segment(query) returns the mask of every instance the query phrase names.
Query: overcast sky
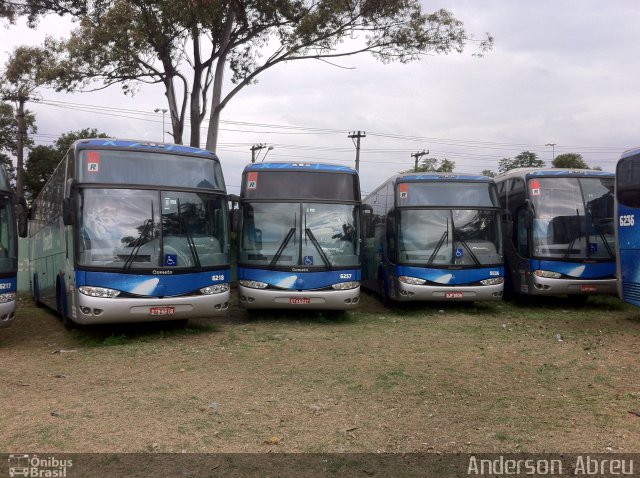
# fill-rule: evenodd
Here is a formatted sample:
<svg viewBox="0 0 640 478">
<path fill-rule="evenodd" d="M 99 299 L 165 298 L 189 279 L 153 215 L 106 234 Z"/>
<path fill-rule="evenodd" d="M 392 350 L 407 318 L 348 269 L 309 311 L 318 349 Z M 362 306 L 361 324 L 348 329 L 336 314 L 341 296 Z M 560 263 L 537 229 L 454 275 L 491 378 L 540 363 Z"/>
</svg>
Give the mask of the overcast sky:
<svg viewBox="0 0 640 478">
<path fill-rule="evenodd" d="M 485 169 L 497 170 L 498 161 L 529 149 L 550 165 L 553 154 L 580 153 L 589 165 L 612 171 L 622 151 L 640 145 L 640 61 L 640 36 L 637 32 L 640 10 L 639 1 L 549 0 L 530 2 L 510 0 L 446 0 L 424 3 L 428 11 L 446 7 L 464 22 L 469 32 L 479 38 L 489 31 L 495 38 L 495 48 L 483 58 L 472 57 L 476 45 L 469 44 L 466 53 L 427 57 L 409 65 L 379 63 L 368 55 L 341 60 L 342 69 L 315 60 L 277 66 L 260 77 L 258 84 L 245 88 L 223 111 L 218 152 L 230 193 L 238 193 L 242 168 L 250 161 L 252 144 L 263 143 L 274 146 L 266 160 L 327 162 L 354 166 L 355 148 L 347 133 L 356 130 L 363 131 L 360 168 L 362 189 L 369 192 L 389 176 L 413 167 L 412 153 L 428 149 L 432 157 L 454 160 L 457 172 L 478 173 Z M 152 110 L 167 107 L 161 87 L 147 87 L 131 98 L 116 86 L 96 93 L 62 94 L 46 89 L 40 91 L 42 103 L 28 105 L 36 114 L 38 130 L 36 143 L 49 144 L 64 132 L 92 126 L 115 137 L 161 141 L 163 115 Z M 56 17 L 42 21 L 35 32 L 21 24 L 0 30 L 0 64 L 4 64 L 11 50 L 19 44 L 40 44 L 45 34 L 63 36 L 70 26 Z"/>
</svg>

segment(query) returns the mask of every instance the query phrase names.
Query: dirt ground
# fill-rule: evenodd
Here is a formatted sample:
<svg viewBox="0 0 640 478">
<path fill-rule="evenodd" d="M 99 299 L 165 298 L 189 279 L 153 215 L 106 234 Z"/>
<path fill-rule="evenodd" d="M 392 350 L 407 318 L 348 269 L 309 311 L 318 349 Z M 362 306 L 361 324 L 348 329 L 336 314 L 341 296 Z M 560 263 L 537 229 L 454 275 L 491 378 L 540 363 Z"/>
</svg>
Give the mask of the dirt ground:
<svg viewBox="0 0 640 478">
<path fill-rule="evenodd" d="M 0 423 L 1 451 L 105 452 L 640 452 L 640 391 L 640 311 L 611 298 L 592 299 L 586 306 L 574 306 L 566 300 L 536 300 L 534 305 L 499 303 L 470 305 L 424 304 L 386 310 L 375 296 L 365 295 L 360 310 L 342 315 L 297 313 L 248 314 L 234 307 L 228 319 L 191 320 L 185 328 L 161 324 L 94 327 L 68 332 L 54 315 L 22 298 L 17 319 L 11 328 L 0 330 L 0 399 L 4 405 Z"/>
</svg>

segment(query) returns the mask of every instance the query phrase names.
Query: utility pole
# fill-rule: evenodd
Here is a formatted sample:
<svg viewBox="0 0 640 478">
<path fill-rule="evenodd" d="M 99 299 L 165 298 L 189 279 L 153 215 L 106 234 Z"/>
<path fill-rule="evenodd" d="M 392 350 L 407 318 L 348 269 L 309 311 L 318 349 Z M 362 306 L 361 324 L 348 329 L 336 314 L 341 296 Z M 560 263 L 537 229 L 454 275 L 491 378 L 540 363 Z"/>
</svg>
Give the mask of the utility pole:
<svg viewBox="0 0 640 478">
<path fill-rule="evenodd" d="M 358 131 L 356 132 L 350 132 L 347 138 L 351 138 L 356 148 L 356 152 L 355 167 L 356 171 L 359 171 L 360 151 L 361 138 L 367 137 L 365 131 Z"/>
<path fill-rule="evenodd" d="M 24 107 L 25 103 L 31 99 L 23 93 L 16 93 L 16 94 L 4 96 L 2 100 L 9 101 L 14 101 L 18 103 L 18 107 L 16 115 L 18 129 L 17 134 L 17 149 L 16 154 L 17 158 L 16 171 L 16 197 L 22 197 L 23 193 L 23 180 L 24 158 L 24 146 L 27 133 L 27 128 Z"/>
<path fill-rule="evenodd" d="M 261 144 L 256 144 L 254 145 L 250 148 L 252 155 L 251 163 L 255 163 L 256 159 L 256 152 L 257 152 L 267 147 L 264 143 L 259 143 Z"/>
<path fill-rule="evenodd" d="M 415 158 L 414 172 L 417 172 L 418 170 L 418 166 L 419 160 L 422 156 L 427 155 L 428 155 L 430 151 L 428 149 L 427 151 L 423 150 L 424 151 L 414 153 L 410 156 Z"/>
<path fill-rule="evenodd" d="M 556 143 L 548 143 L 544 145 L 547 146 L 551 146 L 552 148 L 552 160 L 555 160 L 555 149 Z"/>
</svg>

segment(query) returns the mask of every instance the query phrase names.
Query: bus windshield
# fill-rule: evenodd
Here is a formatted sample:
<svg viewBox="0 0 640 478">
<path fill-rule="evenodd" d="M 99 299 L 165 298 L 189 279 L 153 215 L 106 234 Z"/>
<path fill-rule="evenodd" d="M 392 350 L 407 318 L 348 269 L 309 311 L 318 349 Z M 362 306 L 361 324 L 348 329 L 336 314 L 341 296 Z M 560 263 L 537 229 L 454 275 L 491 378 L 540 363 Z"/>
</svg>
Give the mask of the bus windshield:
<svg viewBox="0 0 640 478">
<path fill-rule="evenodd" d="M 597 177 L 585 178 L 548 178 L 529 179 L 529 189 L 535 211 L 532 236 L 535 257 L 563 259 L 604 259 L 611 260 L 615 257 L 613 212 L 614 208 L 614 179 Z"/>
<path fill-rule="evenodd" d="M 222 196 L 202 193 L 122 189 L 103 189 L 85 188 L 80 191 L 80 208 L 78 265 L 124 271 L 162 267 L 180 269 L 219 266 L 228 264 L 226 237 L 227 225 L 226 200 Z"/>
<path fill-rule="evenodd" d="M 82 150 L 80 154 L 78 177 L 80 183 L 95 183 L 138 184 L 153 185 L 162 184 L 166 186 L 225 190 L 222 172 L 219 163 L 213 159 L 205 157 L 178 155 L 161 152 L 145 151 L 99 150 Z"/>
<path fill-rule="evenodd" d="M 274 267 L 279 266 L 322 267 L 327 268 L 353 266 L 359 266 L 359 206 L 343 204 L 311 203 L 257 203 L 244 203 L 242 236 L 240 240 L 240 262 L 245 265 L 256 265 Z"/>
<path fill-rule="evenodd" d="M 503 260 L 500 228 L 499 223 L 500 219 L 499 212 L 495 210 L 453 209 L 400 209 L 399 241 L 399 263 L 423 266 L 463 266 L 474 267 L 501 264 Z"/>
<path fill-rule="evenodd" d="M 0 273 L 16 272 L 17 268 L 17 243 L 16 234 L 14 228 L 14 218 L 12 206 L 10 198 L 6 197 L 0 197 Z"/>
</svg>

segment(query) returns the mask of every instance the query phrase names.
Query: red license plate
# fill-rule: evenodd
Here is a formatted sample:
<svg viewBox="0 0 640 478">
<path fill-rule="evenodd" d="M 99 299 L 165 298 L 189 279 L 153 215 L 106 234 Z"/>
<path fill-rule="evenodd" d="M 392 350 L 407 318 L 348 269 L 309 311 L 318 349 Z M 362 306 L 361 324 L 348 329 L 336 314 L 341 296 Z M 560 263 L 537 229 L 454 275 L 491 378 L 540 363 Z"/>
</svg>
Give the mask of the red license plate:
<svg viewBox="0 0 640 478">
<path fill-rule="evenodd" d="M 445 298 L 448 299 L 460 299 L 464 297 L 464 293 L 462 292 L 446 292 L 445 294 Z"/>
<path fill-rule="evenodd" d="M 588 293 L 597 293 L 598 291 L 598 287 L 593 285 L 582 285 L 580 288 L 581 292 Z"/>
<path fill-rule="evenodd" d="M 153 315 L 157 316 L 168 315 L 173 315 L 175 312 L 175 307 L 171 306 L 158 306 L 156 307 L 151 307 L 150 310 L 150 314 Z"/>
<path fill-rule="evenodd" d="M 311 303 L 311 299 L 309 298 L 290 298 L 289 300 L 290 304 L 309 304 Z"/>
</svg>

